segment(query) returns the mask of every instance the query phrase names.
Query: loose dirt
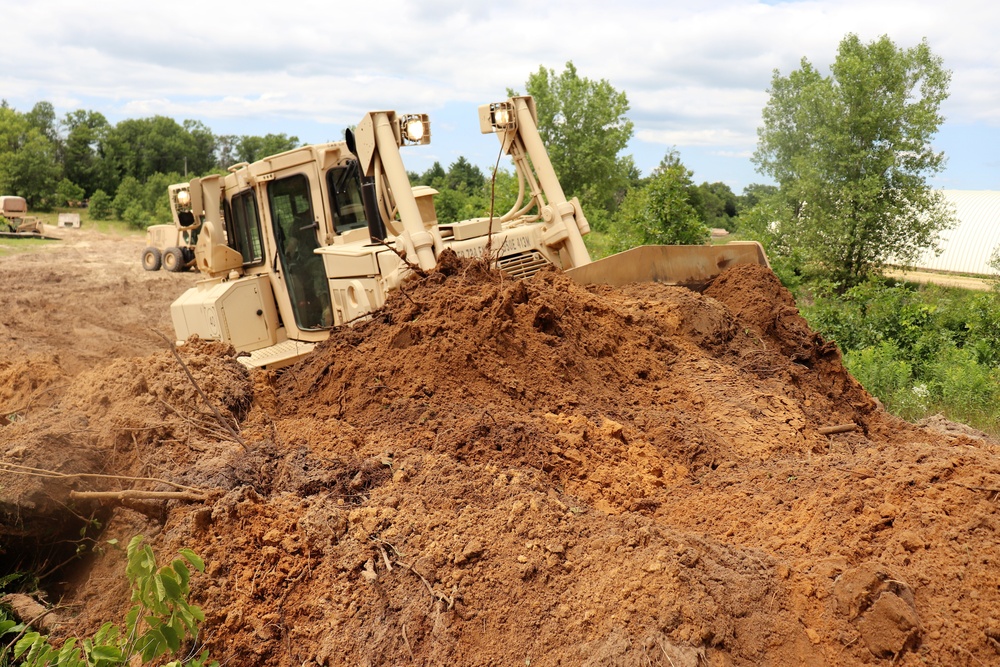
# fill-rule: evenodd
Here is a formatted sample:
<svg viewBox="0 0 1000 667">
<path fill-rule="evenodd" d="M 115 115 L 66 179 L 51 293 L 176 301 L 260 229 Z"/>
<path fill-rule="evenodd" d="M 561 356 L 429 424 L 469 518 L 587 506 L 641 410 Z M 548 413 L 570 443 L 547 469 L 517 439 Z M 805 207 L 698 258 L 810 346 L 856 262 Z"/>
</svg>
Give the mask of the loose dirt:
<svg viewBox="0 0 1000 667">
<path fill-rule="evenodd" d="M 201 639 L 215 658 L 233 665 L 728 665 L 997 664 L 1000 660 L 1000 544 L 997 538 L 1000 444 L 973 430 L 935 419 L 920 427 L 893 418 L 844 370 L 837 347 L 810 330 L 773 274 L 762 267 L 736 267 L 701 294 L 661 285 L 583 288 L 552 271 L 521 283 L 456 260 L 397 294 L 371 321 L 336 333 L 306 361 L 279 373 L 247 373 L 225 345 L 194 340 L 181 348 L 181 358 L 216 410 L 239 429 L 239 439 L 221 424 L 155 331 L 171 334 L 168 303 L 197 279 L 191 274 L 144 273 L 138 263 L 141 241 L 80 232 L 57 246 L 0 260 L 0 413 L 12 418 L 0 430 L 0 511 L 6 572 L 33 560 L 59 564 L 58 543 L 93 515 L 104 527 L 84 554 L 45 579 L 52 602 L 63 604 L 56 636 L 85 633 L 122 616 L 129 605 L 122 551 L 106 543 L 143 533 L 163 560 L 190 546 L 209 564 L 193 581 L 194 599 L 207 613 Z M 71 490 L 173 490 L 173 483 L 210 492 L 207 502 L 147 501 L 92 506 L 68 497 Z M 30 469 L 144 478 L 40 477 Z M 847 424 L 854 430 L 826 435 L 824 429 Z"/>
</svg>

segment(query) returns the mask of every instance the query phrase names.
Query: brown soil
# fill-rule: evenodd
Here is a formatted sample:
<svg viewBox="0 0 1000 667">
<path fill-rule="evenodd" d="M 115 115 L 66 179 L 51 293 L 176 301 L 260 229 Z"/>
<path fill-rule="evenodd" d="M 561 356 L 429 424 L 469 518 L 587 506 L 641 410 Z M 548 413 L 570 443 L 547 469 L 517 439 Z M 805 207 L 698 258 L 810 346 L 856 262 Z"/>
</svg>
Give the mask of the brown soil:
<svg viewBox="0 0 1000 667">
<path fill-rule="evenodd" d="M 976 432 L 935 420 L 920 428 L 887 415 L 843 368 L 837 348 L 810 330 L 773 274 L 757 266 L 732 269 L 701 294 L 659 285 L 585 289 L 552 272 L 521 283 L 455 261 L 396 295 L 372 321 L 338 332 L 310 358 L 282 373 L 246 373 L 226 346 L 196 341 L 181 349 L 185 363 L 216 409 L 238 426 L 245 447 L 223 428 L 154 330 L 170 332 L 168 306 L 197 276 L 142 272 L 138 262 L 141 241 L 80 232 L 54 248 L 0 259 L 0 413 L 15 416 L 0 432 L 0 513 L 4 521 L 7 565 L 64 527 L 50 517 L 98 514 L 106 526 L 100 540 L 144 534 L 163 560 L 190 546 L 208 561 L 207 573 L 194 577 L 194 599 L 206 611 L 203 640 L 216 658 L 233 665 L 717 665 L 998 664 L 1000 658 L 1000 543 L 997 539 L 1000 445 Z M 63 635 L 91 632 L 104 621 L 120 619 L 129 605 L 121 550 L 105 547 L 59 571 Z M 209 502 L 137 501 L 99 507 L 68 500 L 69 490 L 171 489 L 160 481 L 26 475 L 27 468 L 154 478 L 212 491 Z M 823 436 L 821 428 L 855 423 L 854 431 Z"/>
</svg>

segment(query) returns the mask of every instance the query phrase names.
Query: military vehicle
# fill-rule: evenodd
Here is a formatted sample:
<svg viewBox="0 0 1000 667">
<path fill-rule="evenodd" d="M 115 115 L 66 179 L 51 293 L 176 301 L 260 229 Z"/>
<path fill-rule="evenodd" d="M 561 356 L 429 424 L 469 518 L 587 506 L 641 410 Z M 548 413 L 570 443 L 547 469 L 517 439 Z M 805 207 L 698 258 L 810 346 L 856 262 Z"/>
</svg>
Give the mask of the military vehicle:
<svg viewBox="0 0 1000 667">
<path fill-rule="evenodd" d="M 501 151 L 512 159 L 520 188 L 515 206 L 501 215 L 444 223 L 436 219 L 433 188 L 411 185 L 399 149 L 430 143 L 430 127 L 427 115 L 372 111 L 340 142 L 305 146 L 254 162 L 234 165 L 227 174 L 192 179 L 188 185 L 193 226 L 198 228 L 193 261 L 204 277 L 172 304 L 171 313 L 178 341 L 197 334 L 201 339 L 224 340 L 248 355 L 241 359 L 247 366 L 274 369 L 294 362 L 330 335 L 332 328 L 365 318 L 384 304 L 389 293 L 413 273 L 433 270 L 446 249 L 468 258 L 488 256 L 491 263 L 514 278 L 526 278 L 551 265 L 566 271 L 578 282 L 618 284 L 651 280 L 681 284 L 704 283 L 727 267 L 739 263 L 768 264 L 758 243 L 711 246 L 647 246 L 592 262 L 582 238 L 591 230 L 578 200 L 565 196 L 539 133 L 534 99 L 520 96 L 478 107 L 481 132 L 497 136 Z"/>
</svg>

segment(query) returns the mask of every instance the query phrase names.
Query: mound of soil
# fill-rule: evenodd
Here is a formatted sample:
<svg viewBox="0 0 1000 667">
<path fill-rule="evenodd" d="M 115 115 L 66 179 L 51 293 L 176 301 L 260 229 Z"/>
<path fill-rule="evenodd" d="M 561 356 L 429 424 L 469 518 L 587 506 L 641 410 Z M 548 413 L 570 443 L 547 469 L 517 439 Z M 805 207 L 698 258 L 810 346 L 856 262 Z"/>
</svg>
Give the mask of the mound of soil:
<svg viewBox="0 0 1000 667">
<path fill-rule="evenodd" d="M 5 525 L 18 526 L 12 508 L 70 503 L 69 490 L 194 488 L 208 493 L 205 502 L 139 500 L 96 506 L 72 505 L 77 513 L 103 512 L 104 540 L 143 533 L 164 560 L 183 547 L 194 548 L 209 565 L 193 582 L 194 598 L 207 614 L 202 640 L 215 658 L 235 664 L 299 665 L 492 664 L 579 665 L 991 664 L 1000 660 L 1000 545 L 997 540 L 998 442 L 960 429 L 921 428 L 893 418 L 844 370 L 837 347 L 810 330 L 776 276 L 761 266 L 735 267 L 701 293 L 654 284 L 584 288 L 553 271 L 519 283 L 473 263 L 451 261 L 425 279 L 408 282 L 372 320 L 337 332 L 305 361 L 282 372 L 246 374 L 227 347 L 194 340 L 182 349 L 183 366 L 168 352 L 137 351 L 61 381 L 47 357 L 3 360 L 0 370 L 17 387 L 0 396 L 9 406 L 45 388 L 48 401 L 0 429 Z M 121 618 L 129 605 L 120 550 L 107 548 L 64 571 L 63 602 L 76 612 L 56 631 L 63 636 L 94 631 L 102 622 Z M 10 474 L 14 467 L 120 476 L 44 479 Z"/>
</svg>

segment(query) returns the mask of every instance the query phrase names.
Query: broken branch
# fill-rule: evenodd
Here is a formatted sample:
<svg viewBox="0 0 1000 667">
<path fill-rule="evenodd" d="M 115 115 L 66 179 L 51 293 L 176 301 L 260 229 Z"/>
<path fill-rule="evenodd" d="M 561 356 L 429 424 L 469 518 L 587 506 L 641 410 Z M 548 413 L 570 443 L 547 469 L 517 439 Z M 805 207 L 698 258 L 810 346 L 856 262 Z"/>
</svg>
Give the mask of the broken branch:
<svg viewBox="0 0 1000 667">
<path fill-rule="evenodd" d="M 70 491 L 70 499 L 92 500 L 115 500 L 122 501 L 131 499 L 172 500 L 170 499 L 193 501 L 197 502 L 206 500 L 206 495 L 201 493 L 187 492 L 165 492 L 134 490 L 121 490 L 117 491 Z"/>
</svg>

